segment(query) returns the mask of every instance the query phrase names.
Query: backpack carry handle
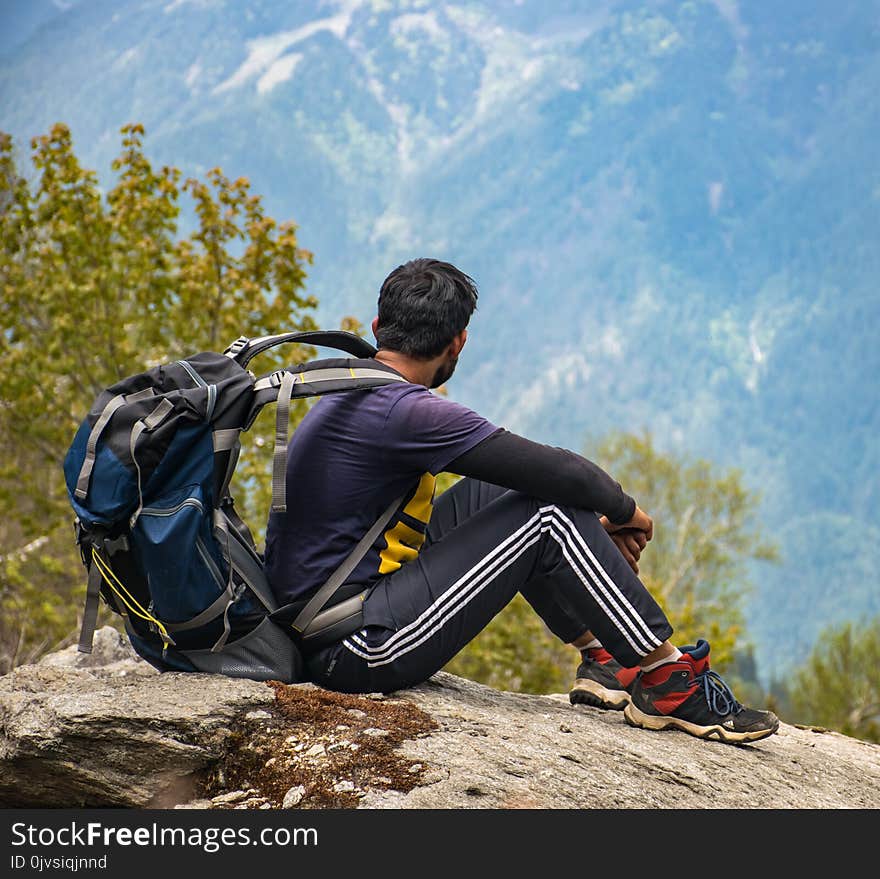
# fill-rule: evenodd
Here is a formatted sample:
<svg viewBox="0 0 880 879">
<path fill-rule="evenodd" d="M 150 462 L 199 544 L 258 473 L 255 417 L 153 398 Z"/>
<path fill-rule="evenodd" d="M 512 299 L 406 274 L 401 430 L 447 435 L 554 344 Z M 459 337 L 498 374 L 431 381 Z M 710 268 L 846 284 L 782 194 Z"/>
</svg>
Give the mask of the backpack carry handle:
<svg viewBox="0 0 880 879">
<path fill-rule="evenodd" d="M 255 356 L 281 344 L 290 343 L 299 343 L 336 348 L 358 358 L 373 358 L 378 351 L 374 346 L 356 334 L 345 331 L 307 331 L 286 333 L 252 339 L 242 336 L 225 350 L 224 354 L 237 362 L 244 368 Z"/>
</svg>

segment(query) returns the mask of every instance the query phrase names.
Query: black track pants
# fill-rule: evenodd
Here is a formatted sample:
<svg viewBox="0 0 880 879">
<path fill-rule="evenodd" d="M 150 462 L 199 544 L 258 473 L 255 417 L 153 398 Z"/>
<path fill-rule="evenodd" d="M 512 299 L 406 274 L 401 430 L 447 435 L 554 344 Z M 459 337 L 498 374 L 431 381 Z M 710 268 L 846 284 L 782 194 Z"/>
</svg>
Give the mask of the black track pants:
<svg viewBox="0 0 880 879">
<path fill-rule="evenodd" d="M 623 558 L 593 512 L 553 504 L 472 479 L 464 479 L 438 498 L 429 524 L 427 540 L 416 559 L 378 581 L 364 601 L 364 628 L 336 644 L 323 648 L 306 661 L 311 680 L 326 688 L 347 692 L 389 692 L 422 682 L 443 667 L 501 611 L 519 590 L 555 635 L 568 644 L 590 629 L 623 666 L 633 666 L 671 635 L 672 629 L 661 609 Z"/>
</svg>

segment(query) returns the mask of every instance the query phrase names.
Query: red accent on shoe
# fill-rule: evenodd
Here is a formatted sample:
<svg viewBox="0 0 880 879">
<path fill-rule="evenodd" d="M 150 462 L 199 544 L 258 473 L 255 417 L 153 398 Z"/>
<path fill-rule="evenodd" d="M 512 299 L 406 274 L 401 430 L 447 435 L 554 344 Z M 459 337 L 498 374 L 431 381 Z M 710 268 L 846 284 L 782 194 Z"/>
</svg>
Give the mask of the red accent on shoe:
<svg viewBox="0 0 880 879">
<path fill-rule="evenodd" d="M 666 682 L 674 671 L 681 671 L 681 660 L 677 660 L 665 663 L 647 672 L 642 672 L 642 684 L 647 687 L 652 687 Z M 683 653 L 682 659 L 685 657 Z"/>
<path fill-rule="evenodd" d="M 628 689 L 635 679 L 640 669 L 636 667 L 625 668 L 621 667 L 614 672 L 617 679 L 624 688 Z M 595 648 L 589 648 L 587 651 L 587 657 L 591 660 L 604 665 L 614 660 L 610 653 L 602 646 Z"/>
<path fill-rule="evenodd" d="M 624 688 L 628 689 L 634 681 L 638 674 L 640 668 L 636 667 L 626 668 L 619 669 L 614 675 Z"/>
<path fill-rule="evenodd" d="M 604 647 L 600 646 L 600 647 L 589 648 L 586 652 L 589 659 L 604 665 L 610 661 L 613 657 L 611 655 Z"/>
<path fill-rule="evenodd" d="M 646 692 L 655 691 L 651 698 L 651 703 L 655 711 L 663 715 L 669 715 L 681 706 L 696 691 L 696 683 L 692 686 L 681 686 L 676 682 L 675 687 L 672 691 L 661 695 L 656 692 L 674 676 L 680 675 L 684 669 L 688 672 L 687 678 L 692 681 L 692 672 L 693 664 L 689 655 L 683 653 L 681 659 L 667 662 L 648 672 L 643 672 L 641 682 L 643 688 Z"/>
<path fill-rule="evenodd" d="M 682 660 L 686 660 L 693 670 L 694 675 L 702 673 L 710 668 L 709 657 L 708 653 L 700 659 L 694 659 L 688 652 L 682 652 Z"/>
<path fill-rule="evenodd" d="M 642 687 L 647 690 L 657 687 L 667 682 L 673 674 L 679 674 L 683 671 L 688 671 L 688 681 L 694 681 L 693 686 L 687 686 L 663 696 L 655 696 L 652 700 L 653 707 L 662 714 L 667 715 L 674 711 L 696 691 L 697 685 L 694 680 L 695 676 L 709 668 L 708 654 L 702 658 L 696 659 L 687 652 L 682 652 L 680 659 L 664 663 L 651 671 L 642 673 L 641 682 Z"/>
<path fill-rule="evenodd" d="M 687 690 L 669 695 L 661 698 L 655 698 L 652 702 L 655 709 L 664 715 L 668 715 L 672 713 L 692 695 L 696 688 L 692 688 Z"/>
</svg>

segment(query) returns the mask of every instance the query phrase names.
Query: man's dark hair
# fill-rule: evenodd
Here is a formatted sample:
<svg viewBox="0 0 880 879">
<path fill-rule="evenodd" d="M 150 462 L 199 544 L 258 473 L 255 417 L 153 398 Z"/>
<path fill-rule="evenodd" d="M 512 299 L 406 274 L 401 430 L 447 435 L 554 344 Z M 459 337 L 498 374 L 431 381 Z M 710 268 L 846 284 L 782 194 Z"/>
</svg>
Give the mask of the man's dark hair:
<svg viewBox="0 0 880 879">
<path fill-rule="evenodd" d="M 378 322 L 375 335 L 379 348 L 396 351 L 418 359 L 429 359 L 439 355 L 455 336 L 465 329 L 476 306 L 478 295 L 476 284 L 471 278 L 452 265 L 435 259 L 419 258 L 397 267 L 383 282 L 378 299 Z"/>
</svg>

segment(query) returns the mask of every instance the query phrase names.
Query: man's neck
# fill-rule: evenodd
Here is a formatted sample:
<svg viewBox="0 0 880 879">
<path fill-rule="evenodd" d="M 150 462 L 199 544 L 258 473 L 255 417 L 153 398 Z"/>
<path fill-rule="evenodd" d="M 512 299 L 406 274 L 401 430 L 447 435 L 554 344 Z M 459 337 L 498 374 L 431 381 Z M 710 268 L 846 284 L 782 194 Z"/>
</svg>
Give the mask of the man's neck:
<svg viewBox="0 0 880 879">
<path fill-rule="evenodd" d="M 375 359 L 389 366 L 402 375 L 410 382 L 430 387 L 437 369 L 437 358 L 426 361 L 416 360 L 398 352 L 383 349 L 377 352 Z"/>
</svg>

